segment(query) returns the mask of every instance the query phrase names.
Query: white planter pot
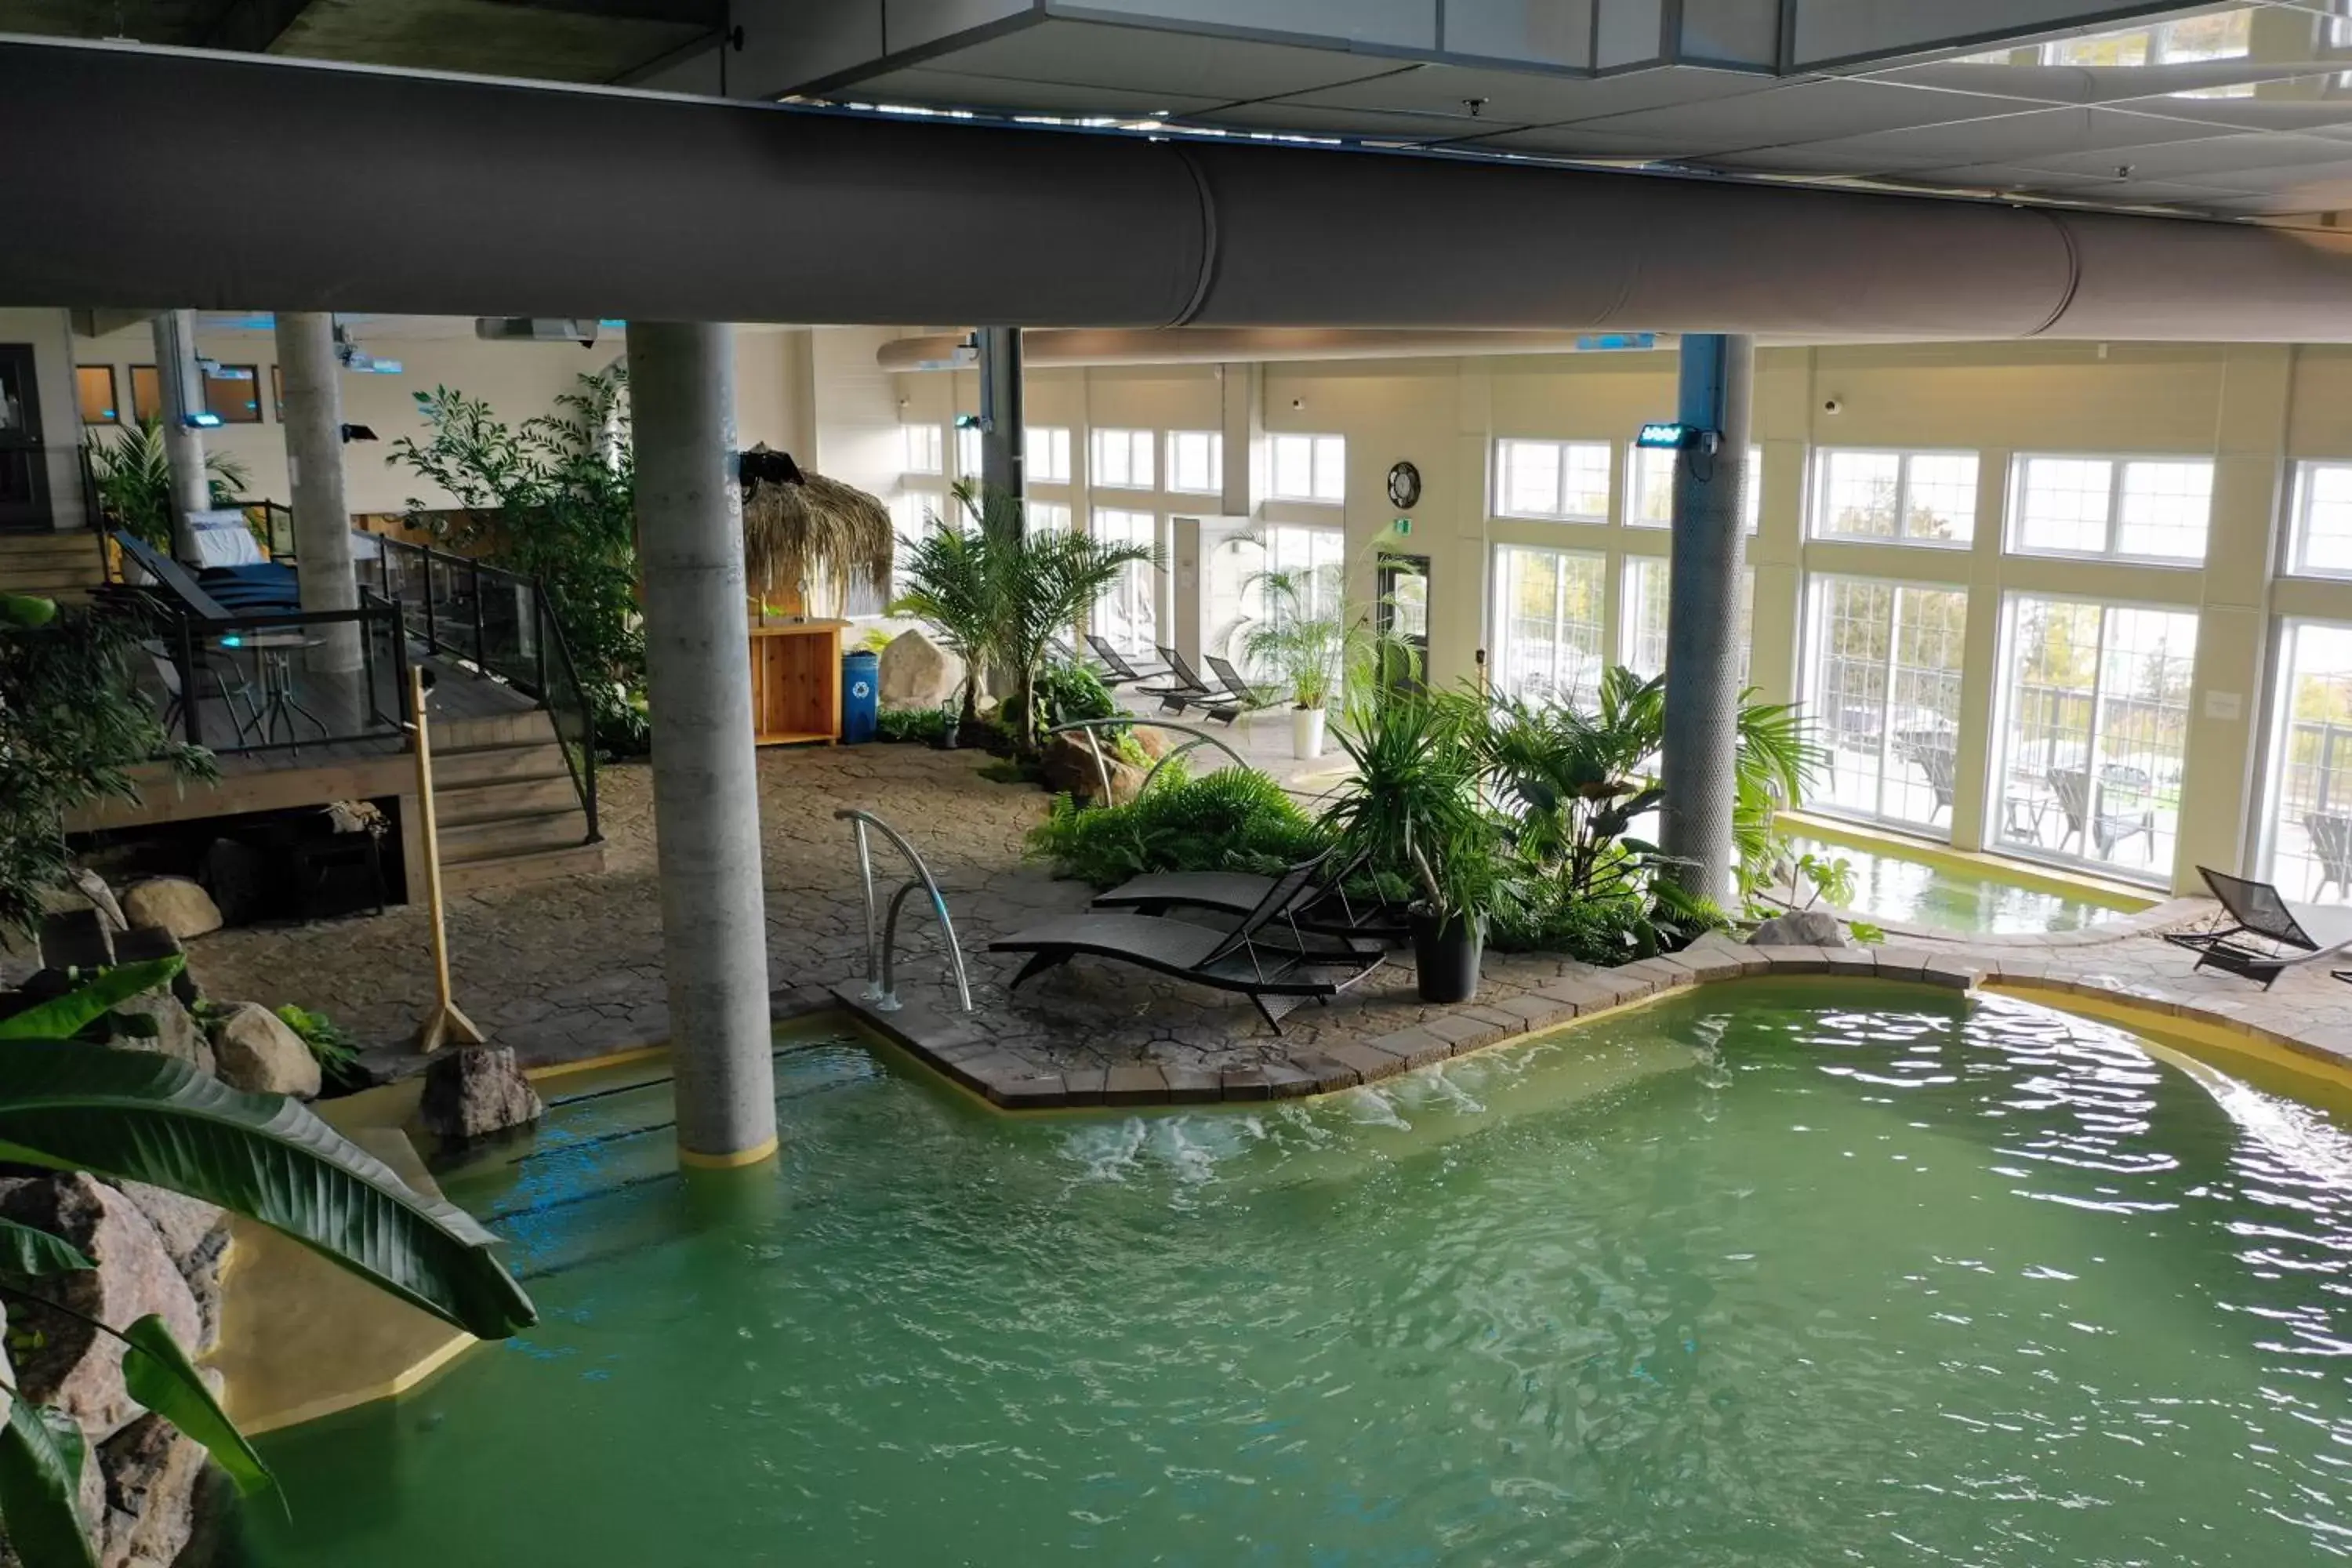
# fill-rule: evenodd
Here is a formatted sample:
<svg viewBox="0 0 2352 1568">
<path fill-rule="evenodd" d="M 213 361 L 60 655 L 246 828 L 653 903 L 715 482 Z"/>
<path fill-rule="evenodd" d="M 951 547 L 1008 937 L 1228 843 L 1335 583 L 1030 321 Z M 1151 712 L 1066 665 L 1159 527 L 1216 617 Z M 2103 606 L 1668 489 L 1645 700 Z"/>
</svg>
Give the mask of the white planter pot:
<svg viewBox="0 0 2352 1568">
<path fill-rule="evenodd" d="M 1318 758 L 1324 752 L 1327 713 L 1325 709 L 1318 707 L 1307 709 L 1293 709 L 1291 716 L 1295 759 L 1305 760 Z"/>
</svg>

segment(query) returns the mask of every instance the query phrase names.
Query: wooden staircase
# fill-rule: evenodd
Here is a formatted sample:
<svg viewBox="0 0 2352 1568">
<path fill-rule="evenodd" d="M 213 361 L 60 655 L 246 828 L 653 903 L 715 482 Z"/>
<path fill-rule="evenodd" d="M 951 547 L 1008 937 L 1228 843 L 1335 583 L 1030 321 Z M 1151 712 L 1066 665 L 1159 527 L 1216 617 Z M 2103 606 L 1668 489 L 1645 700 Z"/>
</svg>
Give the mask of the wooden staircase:
<svg viewBox="0 0 2352 1568">
<path fill-rule="evenodd" d="M 600 871 L 604 864 L 604 844 L 586 842 L 587 822 L 549 713 L 541 710 L 501 716 L 436 721 L 433 727 L 433 768 L 444 884 L 450 892 L 466 892 Z"/>
<path fill-rule="evenodd" d="M 58 532 L 0 533 L 0 593 L 37 595 L 70 603 L 81 603 L 104 579 L 98 542 L 88 530 L 76 530 Z"/>
</svg>

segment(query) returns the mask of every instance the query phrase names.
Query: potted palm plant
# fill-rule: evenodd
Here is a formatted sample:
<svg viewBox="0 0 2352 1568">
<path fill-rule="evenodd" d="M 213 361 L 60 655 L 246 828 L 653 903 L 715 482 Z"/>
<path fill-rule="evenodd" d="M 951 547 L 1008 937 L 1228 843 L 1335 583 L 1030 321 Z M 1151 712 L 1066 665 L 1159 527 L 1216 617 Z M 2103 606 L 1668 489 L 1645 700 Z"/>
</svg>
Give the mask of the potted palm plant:
<svg viewBox="0 0 2352 1568">
<path fill-rule="evenodd" d="M 1474 739 L 1477 718 L 1475 705 L 1428 693 L 1392 693 L 1353 703 L 1339 738 L 1354 768 L 1323 817 L 1345 860 L 1361 855 L 1376 878 L 1412 889 L 1409 910 L 1419 994 L 1425 1002 L 1467 1001 L 1476 990 L 1489 910 L 1512 891 L 1504 869 L 1502 825 L 1480 796 L 1482 761 Z"/>
<path fill-rule="evenodd" d="M 1248 664 L 1271 670 L 1290 696 L 1294 756 L 1302 761 L 1319 757 L 1324 751 L 1329 704 L 1336 691 L 1345 686 L 1362 650 L 1364 637 L 1348 627 L 1336 614 L 1311 614 L 1312 589 L 1322 576 L 1325 600 L 1337 602 L 1336 568 L 1294 570 L 1268 568 L 1251 574 L 1243 586 L 1261 588 L 1265 596 L 1265 616 L 1243 626 L 1239 648 Z"/>
</svg>

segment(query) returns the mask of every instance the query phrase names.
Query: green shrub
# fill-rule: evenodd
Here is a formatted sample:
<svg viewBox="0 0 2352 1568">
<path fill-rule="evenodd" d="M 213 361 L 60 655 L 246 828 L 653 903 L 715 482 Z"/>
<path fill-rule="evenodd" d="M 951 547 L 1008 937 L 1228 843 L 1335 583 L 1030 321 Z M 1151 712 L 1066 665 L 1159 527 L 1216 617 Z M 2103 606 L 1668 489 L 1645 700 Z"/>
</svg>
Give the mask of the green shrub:
<svg viewBox="0 0 2352 1568">
<path fill-rule="evenodd" d="M 935 743 L 944 736 L 951 722 L 951 717 L 946 710 L 932 709 L 883 710 L 877 714 L 877 740 L 883 742 L 897 743 L 904 742 Z"/>
<path fill-rule="evenodd" d="M 1557 883 L 1538 884 L 1533 900 L 1496 910 L 1490 933 L 1490 944 L 1500 951 L 1555 953 L 1596 965 L 1612 966 L 1683 949 L 1709 931 L 1724 929 L 1730 923 L 1721 909 L 1680 889 L 1679 885 L 1660 878 L 1647 897 L 1632 891 L 1602 898 L 1575 897 Z"/>
<path fill-rule="evenodd" d="M 310 1012 L 289 1002 L 276 1008 L 276 1016 L 301 1039 L 320 1066 L 328 1094 L 346 1092 L 367 1086 L 371 1080 L 360 1062 L 359 1047 L 351 1036 L 324 1014 Z"/>
<path fill-rule="evenodd" d="M 1131 805 L 1082 811 L 1066 795 L 1055 797 L 1046 821 L 1032 831 L 1027 843 L 1031 856 L 1052 861 L 1057 873 L 1106 889 L 1135 876 L 1153 872 L 1207 870 L 1270 873 L 1320 851 L 1326 842 L 1320 831 L 1273 779 L 1254 771 L 1228 768 L 1196 778 L 1164 779 Z"/>
</svg>

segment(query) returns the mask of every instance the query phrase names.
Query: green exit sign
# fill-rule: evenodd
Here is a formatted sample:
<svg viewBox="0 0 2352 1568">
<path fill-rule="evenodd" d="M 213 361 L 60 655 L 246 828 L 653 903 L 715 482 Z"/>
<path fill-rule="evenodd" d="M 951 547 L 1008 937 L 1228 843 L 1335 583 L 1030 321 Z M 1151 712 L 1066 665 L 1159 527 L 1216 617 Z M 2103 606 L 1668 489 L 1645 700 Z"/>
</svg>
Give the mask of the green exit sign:
<svg viewBox="0 0 2352 1568">
<path fill-rule="evenodd" d="M 1411 517 L 1399 517 L 1394 519 L 1392 526 L 1395 532 L 1400 535 L 1410 535 L 1412 524 Z"/>
</svg>

